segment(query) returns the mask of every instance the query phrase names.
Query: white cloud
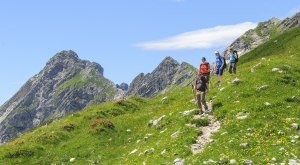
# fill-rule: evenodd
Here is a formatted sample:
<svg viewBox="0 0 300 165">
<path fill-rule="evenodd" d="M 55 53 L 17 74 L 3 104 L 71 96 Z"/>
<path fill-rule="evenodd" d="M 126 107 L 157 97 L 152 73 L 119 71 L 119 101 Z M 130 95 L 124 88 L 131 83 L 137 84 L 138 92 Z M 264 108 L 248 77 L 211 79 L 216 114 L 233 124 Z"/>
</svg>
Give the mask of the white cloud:
<svg viewBox="0 0 300 165">
<path fill-rule="evenodd" d="M 249 22 L 233 25 L 217 26 L 212 28 L 202 29 L 194 31 L 184 33 L 174 36 L 159 40 L 155 41 L 151 41 L 138 44 L 135 46 L 148 50 L 175 50 L 192 49 L 215 48 L 213 47 L 227 46 L 237 38 L 246 32 L 247 30 L 255 28 L 257 25 L 257 23 Z"/>
<path fill-rule="evenodd" d="M 294 16 L 296 13 L 300 12 L 300 6 L 298 6 L 294 8 L 288 12 L 288 17 Z"/>
</svg>

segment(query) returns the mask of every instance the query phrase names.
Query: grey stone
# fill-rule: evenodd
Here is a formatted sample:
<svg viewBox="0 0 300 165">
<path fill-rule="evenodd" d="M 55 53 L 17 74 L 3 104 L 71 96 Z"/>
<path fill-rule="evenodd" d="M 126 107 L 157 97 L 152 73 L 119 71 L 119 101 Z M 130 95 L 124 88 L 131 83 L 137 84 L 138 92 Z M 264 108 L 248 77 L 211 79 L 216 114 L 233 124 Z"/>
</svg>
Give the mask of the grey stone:
<svg viewBox="0 0 300 165">
<path fill-rule="evenodd" d="M 184 165 L 184 159 L 180 158 L 176 158 L 173 163 L 175 165 Z"/>
<path fill-rule="evenodd" d="M 155 126 L 166 116 L 164 115 L 160 117 L 159 118 L 154 120 L 150 120 L 148 125 L 151 126 Z"/>
<path fill-rule="evenodd" d="M 185 116 L 189 115 L 198 109 L 191 109 L 193 110 L 188 110 L 183 112 L 182 114 Z"/>
<path fill-rule="evenodd" d="M 249 144 L 247 143 L 241 143 L 240 146 L 245 148 L 249 146 Z"/>
<path fill-rule="evenodd" d="M 139 149 L 135 149 L 133 150 L 128 154 L 131 155 L 137 152 L 138 150 Z"/>
<path fill-rule="evenodd" d="M 269 86 L 267 85 L 263 85 L 257 88 L 258 92 L 259 91 L 267 89 Z"/>
<path fill-rule="evenodd" d="M 268 102 L 265 102 L 264 105 L 269 106 L 272 104 Z"/>
<path fill-rule="evenodd" d="M 241 80 L 237 78 L 235 78 L 232 82 L 232 83 L 237 85 L 238 84 L 242 81 Z"/>
<path fill-rule="evenodd" d="M 243 164 L 248 165 L 253 165 L 253 164 L 252 160 L 244 160 Z"/>
<path fill-rule="evenodd" d="M 235 159 L 231 159 L 229 163 L 229 164 L 233 165 L 237 164 L 237 161 Z"/>
<path fill-rule="evenodd" d="M 175 138 L 179 136 L 180 132 L 178 131 L 174 132 L 171 136 L 173 138 Z"/>
<path fill-rule="evenodd" d="M 299 130 L 299 124 L 295 123 L 292 123 L 291 126 L 293 129 L 298 130 Z"/>
<path fill-rule="evenodd" d="M 274 68 L 273 67 L 272 72 L 276 72 L 280 73 L 284 72 L 279 68 Z"/>
</svg>

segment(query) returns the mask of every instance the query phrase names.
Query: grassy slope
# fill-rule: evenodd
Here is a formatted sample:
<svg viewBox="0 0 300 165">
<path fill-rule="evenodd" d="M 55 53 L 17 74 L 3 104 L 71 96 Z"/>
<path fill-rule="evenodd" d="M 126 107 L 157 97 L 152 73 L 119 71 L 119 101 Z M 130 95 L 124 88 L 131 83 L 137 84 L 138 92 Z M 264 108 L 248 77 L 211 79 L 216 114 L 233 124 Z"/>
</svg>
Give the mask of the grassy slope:
<svg viewBox="0 0 300 165">
<path fill-rule="evenodd" d="M 216 89 L 212 90 L 210 94 L 217 96 L 214 102 L 215 111 L 214 112 L 215 116 L 224 122 L 219 132 L 214 135 L 216 142 L 212 143 L 201 155 L 190 158 L 189 160 L 199 162 L 209 159 L 218 160 L 223 156 L 231 159 L 235 159 L 242 162 L 245 159 L 249 159 L 257 163 L 263 163 L 272 162 L 271 160 L 274 156 L 278 162 L 281 162 L 294 157 L 293 155 L 300 155 L 299 139 L 294 143 L 291 142 L 294 136 L 300 135 L 299 131 L 291 129 L 291 124 L 296 123 L 300 124 L 300 108 L 299 104 L 300 96 L 299 84 L 300 74 L 299 63 L 300 65 L 300 27 L 272 40 L 243 56 L 240 60 L 238 68 L 238 76 L 242 82 L 238 85 L 233 85 L 231 82 L 235 77 L 230 75 L 225 76 L 223 86 L 225 89 L 221 92 Z M 238 120 L 235 115 L 239 112 L 249 113 L 248 118 L 244 120 Z M 251 68 L 261 61 L 261 65 L 256 68 L 256 72 L 251 73 Z M 283 73 L 271 72 L 272 68 L 279 68 L 283 70 Z M 259 91 L 256 89 L 263 85 L 269 85 L 267 89 Z M 248 143 L 249 147 L 244 148 L 239 145 L 242 143 Z M 281 130 L 285 135 L 277 134 Z M 266 107 L 265 102 L 272 103 Z M 220 135 L 224 132 L 228 132 L 224 136 Z M 291 99 L 294 95 L 298 99 Z M 280 151 L 281 146 L 285 149 Z M 262 60 L 263 56 L 267 60 Z"/>
<path fill-rule="evenodd" d="M 268 42 L 240 58 L 238 69 L 238 76 L 242 82 L 238 85 L 234 85 L 230 82 L 236 77 L 225 72 L 224 80 L 222 85 L 225 89 L 221 92 L 218 87 L 211 90 L 208 97 L 212 98 L 216 96 L 213 102 L 215 116 L 222 121 L 221 129 L 212 137 L 216 140 L 208 146 L 202 154 L 192 155 L 189 147 L 200 132 L 196 129 L 184 126 L 191 121 L 192 116 L 183 116 L 180 112 L 195 108 L 194 104 L 190 102 L 193 96 L 189 87 L 178 90 L 176 89 L 152 99 L 131 98 L 125 101 L 111 102 L 88 107 L 84 110 L 47 125 L 36 129 L 0 147 L 0 164 L 33 163 L 38 164 L 63 163 L 68 164 L 71 157 L 76 158 L 73 164 L 81 164 L 102 162 L 100 164 L 140 164 L 144 161 L 148 164 L 163 164 L 172 163 L 175 158 L 180 157 L 184 158 L 187 163 L 199 164 L 208 159 L 218 160 L 225 156 L 229 159 L 236 159 L 239 163 L 246 159 L 250 159 L 256 163 L 263 163 L 272 162 L 271 158 L 275 157 L 279 163 L 294 157 L 292 155 L 300 155 L 299 140 L 294 143 L 290 142 L 294 136 L 300 135 L 300 132 L 290 128 L 292 123 L 300 123 L 300 110 L 299 103 L 300 95 L 299 86 L 300 71 L 299 67 L 300 55 L 300 27 Z M 156 126 L 149 127 L 148 122 L 163 115 L 167 116 Z M 237 120 L 235 115 L 239 112 L 250 113 L 245 120 Z M 105 123 L 92 126 L 92 123 L 97 123 L 97 118 L 108 118 Z M 270 85 L 267 89 L 258 92 L 256 88 L 263 85 Z M 255 73 L 251 73 L 250 69 L 260 61 L 261 65 L 257 67 Z M 283 73 L 271 72 L 274 67 L 283 69 Z M 177 138 L 171 138 L 171 134 L 177 131 L 181 132 Z M 248 143 L 249 147 L 244 148 L 239 145 L 243 143 Z M 169 96 L 167 100 L 162 103 L 161 99 L 165 96 Z M 136 153 L 129 155 L 134 149 L 139 149 Z M 110 122 L 114 123 L 114 128 L 109 128 Z M 280 130 L 285 133 L 282 135 L 277 134 Z M 165 154 L 161 155 L 162 150 L 166 150 Z M 263 105 L 269 101 L 270 106 Z M 152 134 L 149 138 L 145 139 L 148 134 Z M 261 60 L 261 57 L 266 57 L 266 60 Z M 294 96 L 299 99 L 290 99 Z M 128 128 L 132 132 L 126 132 Z M 280 151 L 281 146 L 285 148 Z M 145 149 L 149 151 L 144 154 Z M 220 135 L 224 132 L 228 134 Z M 150 152 L 151 148 L 155 150 Z"/>
</svg>

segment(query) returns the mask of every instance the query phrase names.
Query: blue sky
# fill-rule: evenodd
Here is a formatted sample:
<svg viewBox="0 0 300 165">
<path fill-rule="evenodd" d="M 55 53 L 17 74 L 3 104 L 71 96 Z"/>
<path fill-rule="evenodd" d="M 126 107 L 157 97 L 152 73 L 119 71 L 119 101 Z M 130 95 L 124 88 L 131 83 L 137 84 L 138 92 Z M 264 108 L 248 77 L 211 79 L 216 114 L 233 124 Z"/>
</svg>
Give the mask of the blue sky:
<svg viewBox="0 0 300 165">
<path fill-rule="evenodd" d="M 222 50 L 241 32 L 254 26 L 258 22 L 264 21 L 272 17 L 284 18 L 291 15 L 300 9 L 300 0 L 291 0 L 287 1 L 279 0 L 255 0 L 242 2 L 237 0 L 218 1 L 214 0 L 207 1 L 193 0 L 100 0 L 50 0 L 46 1 L 34 0 L 21 1 L 11 0 L 1 1 L 0 10 L 0 55 L 1 59 L 0 72 L 1 76 L 0 87 L 0 105 L 10 98 L 28 79 L 39 72 L 44 66 L 48 59 L 61 50 L 75 50 L 80 58 L 97 62 L 103 66 L 105 76 L 116 83 L 126 82 L 130 83 L 133 78 L 141 72 L 151 72 L 165 56 L 171 56 L 180 62 L 185 61 L 197 66 L 202 56 L 206 56 L 211 63 L 214 50 Z"/>
</svg>

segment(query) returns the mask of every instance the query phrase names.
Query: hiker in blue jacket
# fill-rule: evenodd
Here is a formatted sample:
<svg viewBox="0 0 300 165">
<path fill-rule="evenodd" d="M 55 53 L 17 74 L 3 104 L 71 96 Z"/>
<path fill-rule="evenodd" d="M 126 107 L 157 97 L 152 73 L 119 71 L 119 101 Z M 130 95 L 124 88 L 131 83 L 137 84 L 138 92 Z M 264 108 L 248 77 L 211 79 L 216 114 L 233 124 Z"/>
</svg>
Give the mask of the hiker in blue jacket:
<svg viewBox="0 0 300 165">
<path fill-rule="evenodd" d="M 214 68 L 217 80 L 218 81 L 217 83 L 219 86 L 222 79 L 223 72 L 225 68 L 226 65 L 225 58 L 221 56 L 219 52 L 217 51 L 215 51 L 216 60 L 215 64 L 215 68 Z"/>
<path fill-rule="evenodd" d="M 232 73 L 236 74 L 236 64 L 238 61 L 238 55 L 236 49 L 235 51 L 232 47 L 228 49 L 228 57 L 230 62 L 229 69 L 229 73 L 232 74 Z"/>
</svg>

